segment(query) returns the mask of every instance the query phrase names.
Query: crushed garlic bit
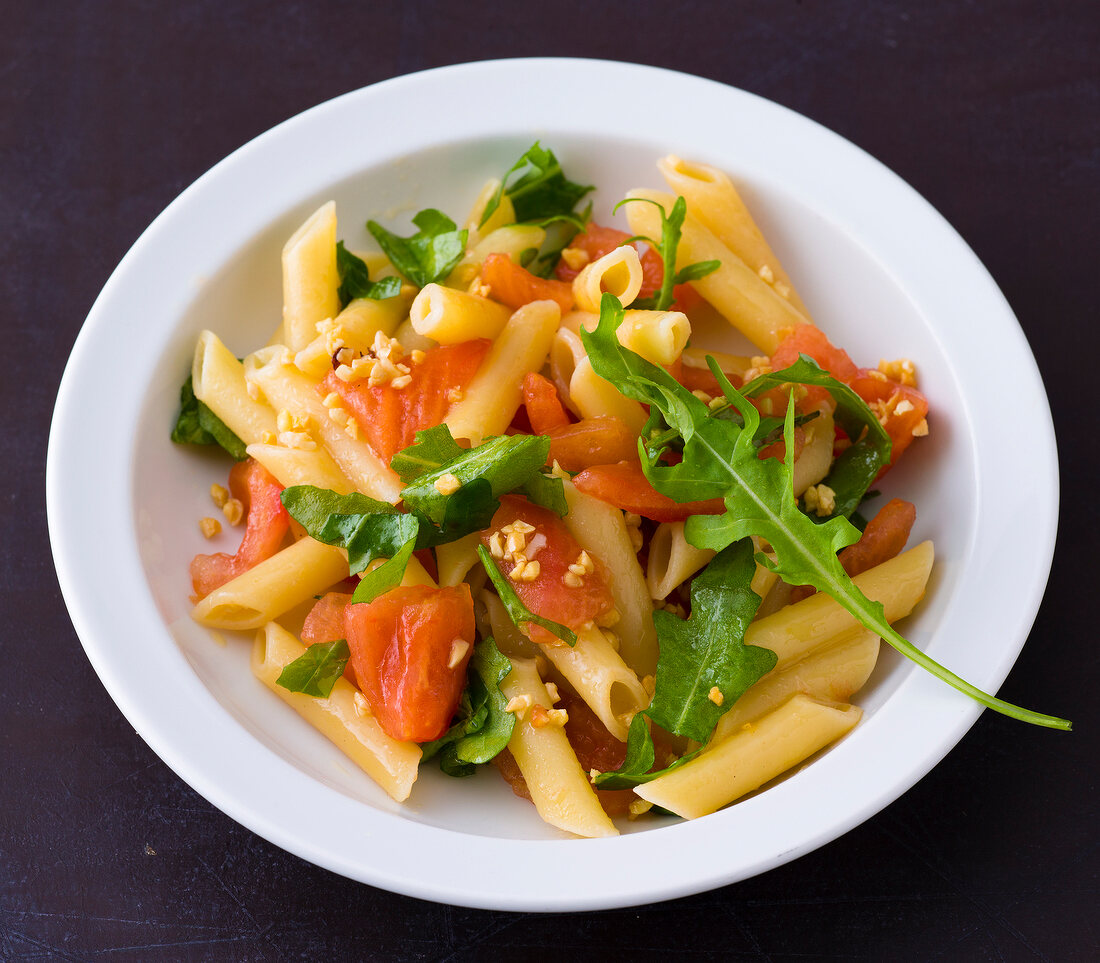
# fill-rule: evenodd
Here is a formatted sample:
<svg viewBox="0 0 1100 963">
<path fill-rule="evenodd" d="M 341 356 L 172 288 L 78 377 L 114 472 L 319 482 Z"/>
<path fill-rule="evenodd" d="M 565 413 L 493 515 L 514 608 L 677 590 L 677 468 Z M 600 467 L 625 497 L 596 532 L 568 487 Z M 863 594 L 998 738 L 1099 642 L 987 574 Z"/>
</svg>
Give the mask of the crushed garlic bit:
<svg viewBox="0 0 1100 963">
<path fill-rule="evenodd" d="M 210 486 L 210 496 L 214 504 L 220 508 L 225 505 L 229 497 L 229 493 L 225 487 L 215 483 Z"/>
<path fill-rule="evenodd" d="M 241 501 L 235 498 L 229 498 L 222 508 L 224 516 L 231 526 L 235 526 L 239 525 L 244 515 L 243 505 Z"/>
<path fill-rule="evenodd" d="M 825 484 L 820 484 L 807 488 L 803 496 L 806 508 L 823 518 L 832 514 L 836 509 L 835 491 Z"/>
<path fill-rule="evenodd" d="M 448 472 L 443 475 L 434 482 L 435 489 L 441 494 L 448 496 L 453 494 L 461 488 L 461 482 L 454 474 Z"/>
<path fill-rule="evenodd" d="M 721 706 L 724 701 L 724 695 L 717 686 L 712 686 L 708 694 L 708 698 L 715 706 Z"/>
<path fill-rule="evenodd" d="M 221 524 L 217 519 L 210 517 L 203 517 L 199 523 L 200 530 L 204 538 L 211 539 L 221 532 Z"/>
</svg>

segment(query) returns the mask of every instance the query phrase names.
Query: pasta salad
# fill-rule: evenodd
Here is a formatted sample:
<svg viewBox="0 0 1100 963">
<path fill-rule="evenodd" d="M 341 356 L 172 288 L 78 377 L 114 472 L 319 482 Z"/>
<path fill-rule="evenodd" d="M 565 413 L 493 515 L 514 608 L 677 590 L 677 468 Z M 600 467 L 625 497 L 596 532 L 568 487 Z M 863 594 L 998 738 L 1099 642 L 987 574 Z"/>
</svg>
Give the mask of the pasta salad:
<svg viewBox="0 0 1100 963">
<path fill-rule="evenodd" d="M 589 186 L 568 179 L 553 152 L 536 143 L 502 177 L 487 182 L 462 228 L 441 210 L 421 210 L 407 236 L 368 221 L 378 252 L 349 251 L 338 238 L 335 204 L 324 204 L 290 237 L 282 253 L 284 315 L 270 342 L 239 361 L 211 330 L 201 333 L 172 440 L 220 446 L 236 459 L 227 484 L 210 487 L 219 513 L 200 520 L 204 536 L 220 540 L 224 523 L 245 528 L 236 552 L 198 555 L 190 564 L 195 620 L 214 629 L 255 630 L 252 672 L 400 802 L 411 796 L 420 766 L 435 758 L 443 772 L 459 778 L 491 763 L 548 823 L 581 837 L 615 835 L 614 816 L 640 817 L 654 808 L 693 819 L 760 788 L 845 735 L 861 718 L 851 699 L 874 670 L 881 640 L 986 706 L 1035 724 L 1066 728 L 1069 723 L 1003 703 L 933 662 L 893 627 L 921 601 L 934 560 L 930 541 L 906 548 L 917 510 L 902 499 L 877 502 L 872 484 L 929 431 L 928 406 L 908 358 L 860 368 L 814 321 L 726 174 L 670 155 L 657 164 L 671 191 L 633 190 L 614 210 L 629 232 L 593 222 Z M 740 331 L 760 353 L 741 356 L 707 348 L 696 334 L 714 320 Z"/>
</svg>

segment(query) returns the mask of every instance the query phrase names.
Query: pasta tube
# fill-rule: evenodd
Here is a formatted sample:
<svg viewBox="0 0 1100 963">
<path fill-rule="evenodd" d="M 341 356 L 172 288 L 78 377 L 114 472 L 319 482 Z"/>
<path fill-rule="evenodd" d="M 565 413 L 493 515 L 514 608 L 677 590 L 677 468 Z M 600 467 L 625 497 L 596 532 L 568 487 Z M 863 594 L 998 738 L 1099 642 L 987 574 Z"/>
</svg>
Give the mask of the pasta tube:
<svg viewBox="0 0 1100 963">
<path fill-rule="evenodd" d="M 334 202 L 329 201 L 308 218 L 286 243 L 282 253 L 283 281 L 283 320 L 285 341 L 292 351 L 300 351 L 316 336 L 316 323 L 336 316 L 340 310 L 339 279 L 336 262 L 337 221 Z"/>
<path fill-rule="evenodd" d="M 260 442 L 266 434 L 273 434 L 276 429 L 275 413 L 264 403 L 253 398 L 248 393 L 244 367 L 213 332 L 206 330 L 200 333 L 192 364 L 192 384 L 195 397 L 205 404 L 247 445 Z"/>
<path fill-rule="evenodd" d="M 417 777 L 422 751 L 415 743 L 398 741 L 386 734 L 370 712 L 368 703 L 356 689 L 343 678 L 338 678 L 328 698 L 319 698 L 287 690 L 276 682 L 286 666 L 304 654 L 306 649 L 299 640 L 276 623 L 270 622 L 256 635 L 251 660 L 252 673 L 341 750 L 398 803 L 407 799 Z"/>
</svg>

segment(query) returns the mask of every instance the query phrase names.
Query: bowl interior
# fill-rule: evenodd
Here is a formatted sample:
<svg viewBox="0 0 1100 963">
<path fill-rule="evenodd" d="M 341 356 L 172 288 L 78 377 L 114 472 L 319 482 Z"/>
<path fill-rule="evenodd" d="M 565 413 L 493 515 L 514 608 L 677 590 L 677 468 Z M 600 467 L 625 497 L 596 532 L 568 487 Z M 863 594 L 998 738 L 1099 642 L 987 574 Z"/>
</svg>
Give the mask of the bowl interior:
<svg viewBox="0 0 1100 963">
<path fill-rule="evenodd" d="M 224 481 L 229 465 L 221 458 L 171 445 L 168 438 L 197 333 L 210 327 L 240 356 L 267 342 L 281 316 L 280 251 L 286 239 L 307 215 L 325 200 L 336 200 L 342 240 L 351 248 L 373 248 L 364 223 L 373 217 L 404 234 L 415 211 L 434 206 L 461 222 L 486 178 L 500 175 L 535 137 L 492 138 L 446 143 L 358 171 L 286 206 L 237 250 L 214 276 L 194 278 L 194 295 L 183 311 L 152 319 L 172 331 L 163 353 L 151 368 L 132 449 L 132 504 L 140 557 L 152 598 L 169 633 L 149 645 L 177 645 L 201 683 L 233 719 L 270 750 L 305 775 L 372 809 L 460 833 L 516 839 L 560 839 L 489 768 L 472 779 L 452 780 L 427 763 L 407 805 L 397 805 L 253 676 L 248 667 L 249 637 L 209 632 L 190 621 L 188 564 L 194 553 L 236 549 L 235 533 L 211 543 L 200 537 L 196 520 L 211 513 L 209 484 Z M 922 389 L 930 399 L 932 432 L 882 481 L 880 505 L 895 494 L 917 504 L 918 516 L 911 544 L 930 537 L 936 543 L 937 565 L 927 599 L 902 628 L 904 635 L 935 654 L 937 628 L 957 599 L 957 574 L 970 560 L 977 516 L 976 448 L 959 379 L 934 330 L 897 278 L 847 229 L 769 179 L 767 170 L 734 157 L 700 154 L 693 157 L 729 171 L 821 328 L 859 364 L 873 366 L 882 358 L 910 357 L 917 365 Z M 550 133 L 542 138 L 557 153 L 571 179 L 596 185 L 594 216 L 598 222 L 626 228 L 623 214 L 611 217 L 611 207 L 632 186 L 664 187 L 653 163 L 669 149 L 657 141 Z M 848 739 L 855 740 L 914 667 L 886 648 L 870 684 L 854 698 L 868 715 Z M 741 340 L 730 330 L 711 327 L 696 332 L 694 344 L 737 351 Z M 623 832 L 660 832 L 674 821 L 657 819 L 622 823 Z M 828 751 L 814 766 L 830 766 Z"/>
</svg>

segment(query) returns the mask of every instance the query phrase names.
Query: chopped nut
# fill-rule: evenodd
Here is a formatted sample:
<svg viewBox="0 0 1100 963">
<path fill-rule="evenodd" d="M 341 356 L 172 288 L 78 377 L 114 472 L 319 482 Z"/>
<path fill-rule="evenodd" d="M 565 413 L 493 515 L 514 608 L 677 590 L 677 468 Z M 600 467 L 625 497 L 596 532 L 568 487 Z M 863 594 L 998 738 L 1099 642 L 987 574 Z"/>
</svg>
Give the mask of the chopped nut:
<svg viewBox="0 0 1100 963">
<path fill-rule="evenodd" d="M 493 532 L 489 539 L 489 546 L 490 554 L 496 559 L 502 559 L 504 555 L 501 532 Z"/>
<path fill-rule="evenodd" d="M 347 365 L 339 365 L 335 371 L 336 377 L 345 382 L 349 382 L 353 380 L 353 375 L 352 368 Z"/>
<path fill-rule="evenodd" d="M 537 561 L 532 560 L 527 562 L 523 572 L 523 580 L 527 582 L 531 582 L 538 578 L 541 570 L 541 564 Z"/>
<path fill-rule="evenodd" d="M 250 380 L 246 380 L 246 392 L 251 399 L 255 401 L 261 401 L 261 393 L 259 387 L 255 383 Z"/>
<path fill-rule="evenodd" d="M 823 518 L 832 514 L 836 509 L 835 491 L 825 484 L 819 484 L 806 489 L 803 496 L 806 508 Z"/>
<path fill-rule="evenodd" d="M 525 712 L 531 707 L 532 701 L 530 695 L 526 694 L 522 694 L 511 698 L 505 708 L 506 712 L 512 713 L 518 717 L 522 717 Z"/>
<path fill-rule="evenodd" d="M 346 409 L 339 407 L 331 407 L 328 412 L 330 420 L 340 425 L 346 424 L 349 414 Z"/>
<path fill-rule="evenodd" d="M 459 387 L 453 387 L 446 393 L 446 400 L 450 403 L 454 404 L 462 400 L 464 396 L 464 390 Z"/>
<path fill-rule="evenodd" d="M 547 719 L 548 724 L 560 727 L 564 727 L 568 720 L 568 714 L 567 710 L 559 708 L 552 708 L 546 711 Z"/>
<path fill-rule="evenodd" d="M 768 264 L 763 264 L 760 268 L 758 272 L 759 277 L 768 284 L 773 284 L 775 280 L 774 273 Z"/>
<path fill-rule="evenodd" d="M 586 573 L 585 568 L 581 565 L 573 563 L 568 566 L 569 572 L 579 577 L 583 577 Z"/>
<path fill-rule="evenodd" d="M 724 701 L 724 696 L 717 686 L 712 686 L 708 694 L 708 699 L 717 706 L 721 706 Z"/>
<path fill-rule="evenodd" d="M 535 704 L 531 710 L 530 724 L 535 728 L 540 729 L 549 724 L 549 715 L 547 709 L 540 704 Z"/>
<path fill-rule="evenodd" d="M 750 360 L 750 366 L 743 376 L 743 381 L 746 383 L 761 375 L 770 374 L 772 370 L 769 357 L 765 356 L 753 356 Z"/>
<path fill-rule="evenodd" d="M 649 811 L 653 807 L 653 803 L 647 800 L 641 799 L 637 799 L 630 802 L 628 808 L 628 819 L 632 820 L 637 818 Z"/>
<path fill-rule="evenodd" d="M 567 247 L 561 251 L 561 257 L 572 270 L 579 271 L 590 262 L 590 255 L 586 250 L 579 248 Z"/>
<path fill-rule="evenodd" d="M 516 533 L 523 535 L 527 535 L 535 532 L 535 526 L 529 524 L 518 518 L 511 523 L 511 530 Z"/>
<path fill-rule="evenodd" d="M 468 642 L 460 638 L 456 638 L 452 643 L 449 657 L 447 665 L 449 669 L 455 669 L 461 662 L 469 650 L 470 647 Z"/>
<path fill-rule="evenodd" d="M 790 297 L 791 290 L 789 286 L 782 282 L 776 282 L 773 287 L 773 288 L 780 297 L 787 299 Z"/>
<path fill-rule="evenodd" d="M 712 411 L 726 406 L 728 404 L 724 396 L 718 396 L 710 399 L 707 405 Z"/>
<path fill-rule="evenodd" d="M 927 419 L 922 419 L 912 430 L 912 435 L 915 437 L 922 437 L 928 435 L 929 429 Z"/>
<path fill-rule="evenodd" d="M 278 439 L 279 444 L 289 448 L 301 450 L 316 450 L 316 443 L 309 434 L 303 431 L 284 431 L 279 434 Z"/>
<path fill-rule="evenodd" d="M 696 389 L 692 391 L 693 396 L 694 396 L 705 404 L 709 404 L 713 400 L 711 395 L 701 389 Z"/>
<path fill-rule="evenodd" d="M 570 588 L 580 588 L 583 584 L 583 579 L 571 571 L 567 571 L 563 576 L 563 583 Z"/>
<path fill-rule="evenodd" d="M 917 382 L 917 373 L 914 363 L 908 359 L 899 359 L 890 361 L 882 359 L 879 363 L 878 368 L 886 377 L 903 385 L 916 388 Z"/>
<path fill-rule="evenodd" d="M 588 774 L 590 779 L 590 781 L 594 783 L 597 778 L 602 774 L 600 770 L 594 768 L 590 769 Z"/>
<path fill-rule="evenodd" d="M 514 555 L 523 552 L 526 546 L 526 539 L 524 534 L 514 530 L 510 532 L 506 532 L 507 537 L 506 542 L 506 550 L 507 554 Z"/>
<path fill-rule="evenodd" d="M 595 564 L 587 552 L 588 551 L 582 549 L 575 563 L 582 567 L 585 573 L 592 573 L 595 569 Z"/>
<path fill-rule="evenodd" d="M 210 539 L 216 536 L 221 530 L 221 524 L 217 519 L 210 517 L 203 517 L 199 523 L 200 531 L 205 538 Z"/>
<path fill-rule="evenodd" d="M 461 488 L 461 482 L 454 474 L 448 472 L 443 475 L 434 482 L 435 489 L 441 494 L 448 496 L 453 494 Z"/>
<path fill-rule="evenodd" d="M 613 606 L 600 616 L 595 622 L 601 627 L 611 627 L 617 624 L 621 621 L 621 614 L 618 609 Z"/>
<path fill-rule="evenodd" d="M 420 364 L 426 359 L 426 353 L 420 349 L 415 349 L 410 353 L 411 361 L 415 364 Z"/>
<path fill-rule="evenodd" d="M 333 408 L 341 406 L 341 396 L 336 392 L 330 392 L 323 398 L 323 405 L 327 408 Z"/>
<path fill-rule="evenodd" d="M 527 544 L 525 548 L 525 554 L 530 559 L 534 559 L 541 550 L 547 546 L 547 539 L 543 533 L 537 533 Z"/>
<path fill-rule="evenodd" d="M 244 515 L 243 505 L 241 501 L 235 498 L 229 498 L 222 508 L 224 516 L 231 526 L 239 525 Z"/>
<path fill-rule="evenodd" d="M 914 406 L 908 399 L 903 399 L 897 403 L 894 409 L 894 414 L 900 415 L 908 412 L 914 410 Z"/>
<path fill-rule="evenodd" d="M 353 695 L 353 703 L 356 714 L 361 717 L 371 716 L 371 708 L 369 703 L 361 691 L 355 691 Z"/>
<path fill-rule="evenodd" d="M 359 425 L 355 418 L 349 418 L 344 427 L 345 433 L 351 438 L 355 440 L 359 439 Z"/>
<path fill-rule="evenodd" d="M 554 682 L 546 682 L 545 686 L 550 698 L 552 704 L 558 702 L 560 698 L 559 690 Z"/>
<path fill-rule="evenodd" d="M 229 493 L 225 487 L 215 483 L 210 486 L 210 496 L 214 504 L 220 508 L 225 505 L 229 497 Z"/>
<path fill-rule="evenodd" d="M 273 445 L 277 444 L 277 437 L 275 433 L 268 431 L 263 431 L 261 438 L 261 442 L 266 445 Z"/>
</svg>

